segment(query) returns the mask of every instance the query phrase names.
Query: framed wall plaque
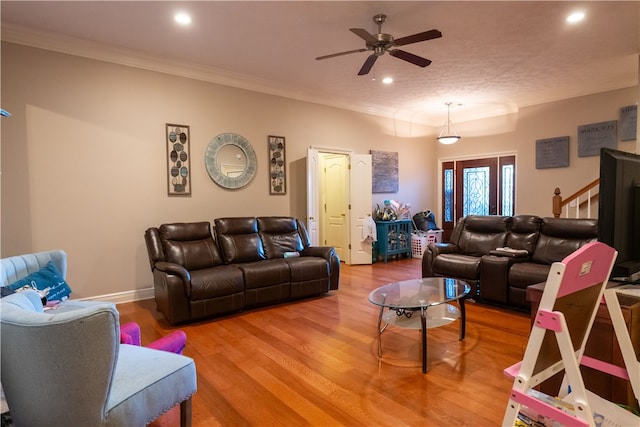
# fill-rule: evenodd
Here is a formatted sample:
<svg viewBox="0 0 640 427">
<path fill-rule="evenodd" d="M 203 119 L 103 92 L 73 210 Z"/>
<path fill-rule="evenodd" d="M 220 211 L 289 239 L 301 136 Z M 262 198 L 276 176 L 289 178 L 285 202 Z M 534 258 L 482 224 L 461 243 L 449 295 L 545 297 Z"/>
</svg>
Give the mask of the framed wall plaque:
<svg viewBox="0 0 640 427">
<path fill-rule="evenodd" d="M 569 136 L 560 137 L 536 140 L 536 169 L 567 167 L 569 166 Z"/>
<path fill-rule="evenodd" d="M 190 131 L 189 126 L 185 125 L 171 124 L 166 124 L 167 174 L 168 195 L 191 195 L 190 141 Z"/>
<path fill-rule="evenodd" d="M 286 170 L 285 147 L 285 138 L 281 136 L 276 136 L 268 135 L 269 168 L 270 194 L 281 195 L 286 194 Z"/>
<path fill-rule="evenodd" d="M 620 140 L 624 141 L 637 140 L 637 105 L 631 105 L 624 107 L 620 108 Z"/>
<path fill-rule="evenodd" d="M 578 157 L 599 156 L 601 148 L 617 148 L 617 121 L 610 121 L 578 126 Z"/>
</svg>

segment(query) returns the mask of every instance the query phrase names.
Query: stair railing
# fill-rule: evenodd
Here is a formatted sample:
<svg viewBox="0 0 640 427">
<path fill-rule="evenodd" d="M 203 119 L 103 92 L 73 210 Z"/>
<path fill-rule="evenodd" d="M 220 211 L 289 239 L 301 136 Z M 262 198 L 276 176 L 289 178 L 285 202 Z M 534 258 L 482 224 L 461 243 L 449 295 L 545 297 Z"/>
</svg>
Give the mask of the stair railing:
<svg viewBox="0 0 640 427">
<path fill-rule="evenodd" d="M 554 217 L 559 218 L 564 213 L 565 218 L 570 218 L 570 207 L 573 207 L 575 200 L 575 218 L 580 218 L 582 212 L 586 212 L 586 218 L 593 218 L 592 213 L 592 205 L 595 205 L 596 211 L 597 213 L 597 199 L 599 195 L 599 177 L 592 182 L 565 199 L 561 196 L 561 192 L 559 188 L 556 188 L 552 200 L 552 210 Z"/>
</svg>

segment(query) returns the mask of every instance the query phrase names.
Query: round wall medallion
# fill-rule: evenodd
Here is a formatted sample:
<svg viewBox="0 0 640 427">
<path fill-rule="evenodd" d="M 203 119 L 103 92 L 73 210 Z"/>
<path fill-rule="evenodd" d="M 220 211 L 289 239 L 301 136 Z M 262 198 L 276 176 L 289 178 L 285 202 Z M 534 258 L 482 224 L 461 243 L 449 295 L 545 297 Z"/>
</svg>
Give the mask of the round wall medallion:
<svg viewBox="0 0 640 427">
<path fill-rule="evenodd" d="M 225 133 L 214 137 L 208 146 L 205 152 L 205 165 L 210 178 L 217 184 L 224 188 L 233 189 L 242 188 L 252 180 L 255 175 L 257 167 L 257 157 L 251 145 L 245 138 L 240 135 L 232 133 Z"/>
</svg>

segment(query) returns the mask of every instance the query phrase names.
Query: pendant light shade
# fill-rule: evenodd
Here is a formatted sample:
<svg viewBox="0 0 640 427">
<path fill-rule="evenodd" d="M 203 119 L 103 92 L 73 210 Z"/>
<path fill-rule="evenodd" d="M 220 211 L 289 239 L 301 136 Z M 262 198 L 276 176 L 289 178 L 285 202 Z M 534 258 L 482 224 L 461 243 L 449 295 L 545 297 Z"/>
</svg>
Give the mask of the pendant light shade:
<svg viewBox="0 0 640 427">
<path fill-rule="evenodd" d="M 442 129 L 440 133 L 438 138 L 437 138 L 440 143 L 445 144 L 452 144 L 456 142 L 462 138 L 458 135 L 453 126 L 453 124 L 450 119 L 450 107 L 452 102 L 446 103 L 447 107 L 447 120 Z"/>
</svg>

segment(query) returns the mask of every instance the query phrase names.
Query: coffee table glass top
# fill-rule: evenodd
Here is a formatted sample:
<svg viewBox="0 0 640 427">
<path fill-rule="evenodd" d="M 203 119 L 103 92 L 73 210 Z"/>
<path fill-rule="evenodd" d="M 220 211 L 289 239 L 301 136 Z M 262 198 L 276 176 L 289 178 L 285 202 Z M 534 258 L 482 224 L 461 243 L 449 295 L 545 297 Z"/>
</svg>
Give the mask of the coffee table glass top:
<svg viewBox="0 0 640 427">
<path fill-rule="evenodd" d="M 374 304 L 383 307 L 388 307 L 391 309 L 416 309 L 425 308 L 453 301 L 458 300 L 466 295 L 470 292 L 470 286 L 464 282 L 449 278 L 433 277 L 407 280 L 391 283 L 373 290 L 369 295 L 369 301 Z"/>
</svg>

